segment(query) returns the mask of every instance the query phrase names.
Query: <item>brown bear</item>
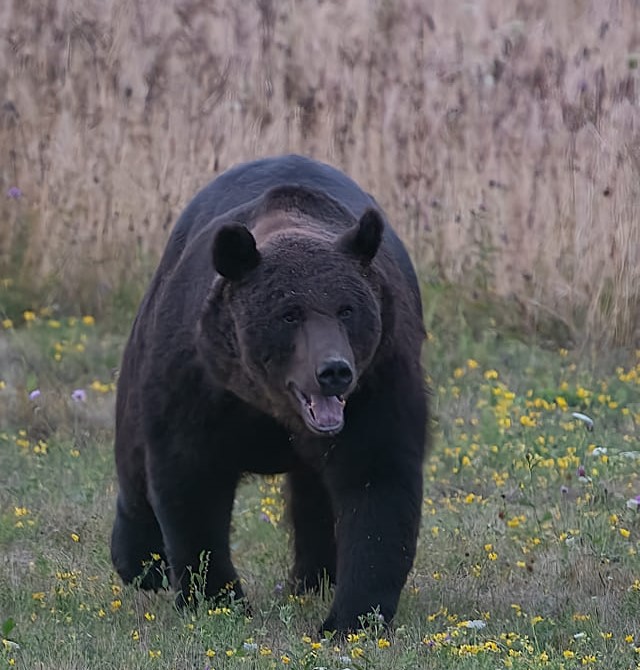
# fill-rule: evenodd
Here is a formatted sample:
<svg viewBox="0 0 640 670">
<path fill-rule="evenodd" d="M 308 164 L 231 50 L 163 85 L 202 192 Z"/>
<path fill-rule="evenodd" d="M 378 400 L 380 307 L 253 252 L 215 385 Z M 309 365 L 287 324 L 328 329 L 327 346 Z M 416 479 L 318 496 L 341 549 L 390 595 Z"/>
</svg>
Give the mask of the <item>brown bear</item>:
<svg viewBox="0 0 640 670">
<path fill-rule="evenodd" d="M 219 599 L 231 583 L 236 599 L 245 597 L 230 556 L 229 533 L 236 485 L 243 473 L 287 473 L 288 510 L 293 532 L 293 583 L 298 590 L 318 588 L 324 579 L 335 585 L 334 601 L 322 629 L 342 631 L 358 628 L 360 617 L 374 611 L 390 622 L 415 555 L 422 502 L 422 467 L 426 441 L 427 401 L 420 355 L 424 334 L 419 287 L 408 254 L 374 199 L 343 173 L 327 165 L 299 156 L 260 159 L 231 169 L 200 191 L 179 218 L 137 315 L 124 354 L 118 383 L 115 443 L 119 490 L 111 547 L 114 564 L 122 579 L 152 590 L 161 587 L 159 571 L 147 568 L 152 555 L 165 560 L 180 603 L 190 601 L 191 577 L 206 556 L 205 596 Z"/>
</svg>

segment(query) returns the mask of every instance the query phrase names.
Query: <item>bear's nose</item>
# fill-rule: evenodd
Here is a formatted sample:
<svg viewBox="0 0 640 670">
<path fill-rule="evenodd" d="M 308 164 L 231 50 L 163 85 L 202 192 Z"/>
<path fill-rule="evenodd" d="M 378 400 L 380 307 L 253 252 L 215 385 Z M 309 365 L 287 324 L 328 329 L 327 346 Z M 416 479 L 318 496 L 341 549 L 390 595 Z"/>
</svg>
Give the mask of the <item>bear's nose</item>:
<svg viewBox="0 0 640 670">
<path fill-rule="evenodd" d="M 351 366 L 346 360 L 337 358 L 324 361 L 318 368 L 316 372 L 316 377 L 324 396 L 335 396 L 343 394 L 349 387 L 353 380 L 353 372 Z"/>
</svg>

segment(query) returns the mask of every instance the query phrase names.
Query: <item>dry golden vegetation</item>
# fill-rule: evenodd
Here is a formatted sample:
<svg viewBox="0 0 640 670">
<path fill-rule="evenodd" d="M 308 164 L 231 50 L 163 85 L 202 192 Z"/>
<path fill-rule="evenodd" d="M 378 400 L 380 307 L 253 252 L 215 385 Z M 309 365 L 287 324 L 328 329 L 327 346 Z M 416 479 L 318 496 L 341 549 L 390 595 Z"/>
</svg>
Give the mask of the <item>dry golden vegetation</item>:
<svg viewBox="0 0 640 670">
<path fill-rule="evenodd" d="M 159 252 L 180 209 L 201 185 L 231 164 L 259 156 L 295 150 L 341 166 L 375 194 L 409 244 L 425 278 L 450 281 L 503 297 L 532 322 L 546 315 L 562 321 L 575 336 L 630 344 L 640 332 L 640 5 L 634 0 L 480 0 L 464 2 L 441 0 L 259 0 L 243 3 L 227 0 L 7 0 L 0 5 L 0 276 L 38 284 L 57 298 L 71 298 L 86 308 L 98 309 L 121 281 L 133 281 Z"/>
</svg>

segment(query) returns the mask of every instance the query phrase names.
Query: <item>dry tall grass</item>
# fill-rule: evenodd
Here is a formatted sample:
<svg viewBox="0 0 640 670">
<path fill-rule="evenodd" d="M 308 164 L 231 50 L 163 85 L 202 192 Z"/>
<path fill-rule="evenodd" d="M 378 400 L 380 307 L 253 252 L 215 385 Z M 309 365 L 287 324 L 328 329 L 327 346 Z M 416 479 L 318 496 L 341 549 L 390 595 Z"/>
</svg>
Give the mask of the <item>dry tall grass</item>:
<svg viewBox="0 0 640 670">
<path fill-rule="evenodd" d="M 616 342 L 633 342 L 640 330 L 640 10 L 639 0 L 430 0 L 258 0 L 244 3 L 225 0 L 8 0 L 0 5 L 0 188 L 21 187 L 23 199 L 0 198 L 0 273 L 8 273 L 11 258 L 20 262 L 22 276 L 40 279 L 94 305 L 147 256 L 158 254 L 181 207 L 202 184 L 234 162 L 289 151 L 306 153 L 341 166 L 376 195 L 406 239 L 425 274 L 477 286 L 514 299 L 528 313 L 556 314 L 575 331 Z"/>
</svg>

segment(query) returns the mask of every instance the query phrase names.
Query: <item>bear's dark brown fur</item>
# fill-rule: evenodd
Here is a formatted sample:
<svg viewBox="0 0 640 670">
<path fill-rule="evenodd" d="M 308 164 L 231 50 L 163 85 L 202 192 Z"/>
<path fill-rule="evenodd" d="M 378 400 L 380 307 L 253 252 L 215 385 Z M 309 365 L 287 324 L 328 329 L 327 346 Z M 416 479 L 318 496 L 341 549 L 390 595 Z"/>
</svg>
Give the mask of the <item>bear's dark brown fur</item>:
<svg viewBox="0 0 640 670">
<path fill-rule="evenodd" d="M 236 484 L 243 473 L 288 473 L 288 505 L 294 533 L 293 581 L 298 589 L 316 588 L 325 576 L 336 585 L 333 604 L 322 628 L 342 631 L 358 627 L 359 616 L 376 609 L 390 622 L 415 554 L 422 499 L 422 472 L 427 416 L 420 352 L 424 336 L 419 290 L 409 257 L 375 201 L 340 171 L 308 159 L 289 155 L 241 165 L 220 176 L 197 195 L 179 219 L 135 321 L 123 360 L 118 386 L 116 429 L 116 457 L 120 488 L 112 540 L 112 559 L 124 582 L 134 581 L 154 553 L 166 561 L 181 601 L 190 599 L 190 570 L 198 571 L 202 555 L 208 556 L 205 595 L 215 598 L 231 583 L 237 598 L 243 595 L 229 551 L 230 520 Z M 159 588 L 159 576 L 152 568 L 141 579 L 142 588 Z"/>
</svg>

